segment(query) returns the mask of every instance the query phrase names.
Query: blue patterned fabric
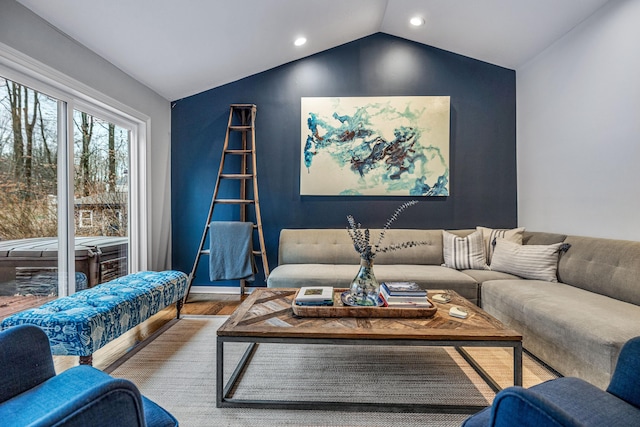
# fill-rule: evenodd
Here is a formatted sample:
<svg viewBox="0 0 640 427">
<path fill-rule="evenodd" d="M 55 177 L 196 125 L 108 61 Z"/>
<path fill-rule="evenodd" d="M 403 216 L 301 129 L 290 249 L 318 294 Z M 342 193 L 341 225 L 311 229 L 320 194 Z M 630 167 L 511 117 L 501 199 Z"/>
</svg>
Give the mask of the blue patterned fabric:
<svg viewBox="0 0 640 427">
<path fill-rule="evenodd" d="M 147 271 L 127 275 L 108 282 L 47 303 L 38 308 L 26 310 L 4 319 L 1 326 L 2 330 L 21 324 L 30 324 L 38 326 L 46 333 L 49 338 L 52 354 L 59 355 L 89 356 L 104 345 L 161 310 L 184 297 L 187 285 L 187 275 L 178 271 L 155 272 Z"/>
</svg>

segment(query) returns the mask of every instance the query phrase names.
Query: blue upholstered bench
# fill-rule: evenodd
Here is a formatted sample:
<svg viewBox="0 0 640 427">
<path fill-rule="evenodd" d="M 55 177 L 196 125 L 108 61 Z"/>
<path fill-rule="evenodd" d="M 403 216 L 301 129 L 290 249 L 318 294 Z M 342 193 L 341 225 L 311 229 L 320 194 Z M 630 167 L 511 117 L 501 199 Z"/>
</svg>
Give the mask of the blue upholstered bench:
<svg viewBox="0 0 640 427">
<path fill-rule="evenodd" d="M 53 355 L 69 355 L 80 356 L 80 364 L 92 365 L 92 354 L 109 342 L 175 302 L 178 319 L 187 285 L 187 275 L 178 271 L 169 271 L 157 272 L 145 271 L 124 276 L 88 289 L 80 291 L 70 296 L 60 298 L 33 309 L 29 309 L 15 314 L 3 320 L 1 326 L 2 330 L 21 324 L 31 324 L 40 327 L 48 336 Z"/>
</svg>

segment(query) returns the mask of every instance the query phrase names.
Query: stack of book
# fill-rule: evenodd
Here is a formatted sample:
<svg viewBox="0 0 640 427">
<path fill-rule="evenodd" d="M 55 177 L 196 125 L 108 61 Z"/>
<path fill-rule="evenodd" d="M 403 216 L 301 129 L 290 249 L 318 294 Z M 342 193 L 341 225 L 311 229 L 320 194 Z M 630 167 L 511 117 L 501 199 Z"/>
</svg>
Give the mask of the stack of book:
<svg viewBox="0 0 640 427">
<path fill-rule="evenodd" d="M 415 282 L 383 282 L 380 286 L 380 297 L 383 302 L 384 306 L 391 307 L 402 307 L 425 308 L 430 308 L 432 305 L 427 298 L 427 291 L 422 289 Z"/>
<path fill-rule="evenodd" d="M 333 287 L 324 287 L 320 286 L 318 287 L 301 287 L 296 296 L 295 300 L 295 304 L 299 306 L 333 306 L 333 298 L 334 292 Z"/>
</svg>

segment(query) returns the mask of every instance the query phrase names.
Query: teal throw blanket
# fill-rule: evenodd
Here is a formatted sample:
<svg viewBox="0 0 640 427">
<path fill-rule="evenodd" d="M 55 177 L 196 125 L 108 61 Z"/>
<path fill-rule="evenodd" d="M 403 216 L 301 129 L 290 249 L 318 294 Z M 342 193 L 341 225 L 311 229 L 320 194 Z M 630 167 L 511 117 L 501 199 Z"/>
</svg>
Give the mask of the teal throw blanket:
<svg viewBox="0 0 640 427">
<path fill-rule="evenodd" d="M 254 268 L 252 236 L 253 232 L 253 224 L 249 222 L 231 221 L 213 221 L 210 225 L 210 264 L 209 272 L 211 281 L 230 280 L 244 279 L 250 282 L 254 281 Z"/>
</svg>

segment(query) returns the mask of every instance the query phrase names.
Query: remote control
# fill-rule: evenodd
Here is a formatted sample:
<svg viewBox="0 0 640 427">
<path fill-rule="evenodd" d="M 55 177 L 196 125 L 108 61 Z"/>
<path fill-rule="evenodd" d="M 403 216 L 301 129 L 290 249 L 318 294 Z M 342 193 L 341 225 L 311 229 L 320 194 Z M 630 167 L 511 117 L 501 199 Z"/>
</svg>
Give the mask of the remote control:
<svg viewBox="0 0 640 427">
<path fill-rule="evenodd" d="M 455 306 L 450 308 L 449 315 L 453 317 L 464 319 L 468 317 L 468 313 L 465 309 L 460 307 Z"/>
<path fill-rule="evenodd" d="M 436 294 L 432 296 L 432 300 L 439 303 L 447 303 L 451 301 L 451 296 L 448 294 Z"/>
</svg>

